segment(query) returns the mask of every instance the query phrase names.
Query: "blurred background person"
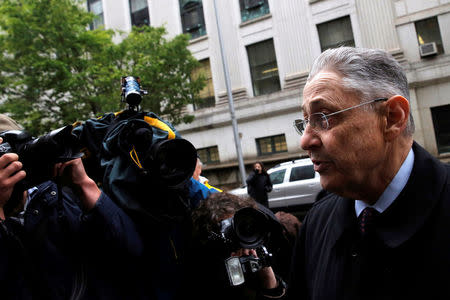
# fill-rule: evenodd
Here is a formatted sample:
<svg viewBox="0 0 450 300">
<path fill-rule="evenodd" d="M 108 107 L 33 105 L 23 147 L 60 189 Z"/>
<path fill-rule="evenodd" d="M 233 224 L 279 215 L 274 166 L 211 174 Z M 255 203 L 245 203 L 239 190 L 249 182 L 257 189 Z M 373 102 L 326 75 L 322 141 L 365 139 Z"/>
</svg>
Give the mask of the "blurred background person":
<svg viewBox="0 0 450 300">
<path fill-rule="evenodd" d="M 265 206 L 265 207 L 269 207 L 268 202 L 268 193 L 272 191 L 273 186 L 269 176 L 262 162 L 256 162 L 253 166 L 253 170 L 246 179 L 247 187 L 248 194 L 259 203 Z"/>
<path fill-rule="evenodd" d="M 201 162 L 200 158 L 197 158 L 197 162 L 196 167 L 193 174 L 193 178 L 203 184 L 211 190 L 217 191 L 218 192 L 222 192 L 222 190 L 216 187 L 210 185 L 209 182 L 208 178 L 201 176 L 203 163 Z"/>
</svg>

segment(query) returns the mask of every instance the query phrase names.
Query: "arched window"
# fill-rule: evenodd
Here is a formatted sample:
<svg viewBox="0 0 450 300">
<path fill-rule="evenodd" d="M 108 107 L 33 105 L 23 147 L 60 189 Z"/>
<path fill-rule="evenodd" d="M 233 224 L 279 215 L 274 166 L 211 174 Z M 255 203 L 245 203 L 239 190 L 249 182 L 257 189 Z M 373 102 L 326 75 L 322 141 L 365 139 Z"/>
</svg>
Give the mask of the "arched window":
<svg viewBox="0 0 450 300">
<path fill-rule="evenodd" d="M 206 35 L 206 30 L 203 9 L 202 0 L 180 0 L 180 11 L 183 30 L 183 33 L 187 33 L 190 34 L 192 39 L 205 35 Z"/>
<path fill-rule="evenodd" d="M 268 2 L 268 0 L 239 0 L 240 5 L 241 17 L 242 22 L 245 22 L 266 15 L 270 13 Z"/>
</svg>

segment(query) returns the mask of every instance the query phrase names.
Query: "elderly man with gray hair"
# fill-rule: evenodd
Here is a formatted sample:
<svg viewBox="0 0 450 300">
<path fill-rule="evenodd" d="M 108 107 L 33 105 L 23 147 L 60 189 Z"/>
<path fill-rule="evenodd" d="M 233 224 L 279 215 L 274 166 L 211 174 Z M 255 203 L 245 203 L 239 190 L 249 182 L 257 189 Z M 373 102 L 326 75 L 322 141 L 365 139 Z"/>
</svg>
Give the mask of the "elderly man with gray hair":
<svg viewBox="0 0 450 300">
<path fill-rule="evenodd" d="M 291 276 L 288 289 L 288 299 L 450 299 L 450 290 L 448 284 L 450 274 L 450 168 L 433 157 L 413 140 L 414 126 L 409 98 L 408 83 L 403 69 L 392 56 L 382 50 L 343 47 L 324 51 L 315 61 L 303 91 L 302 118 L 293 122 L 301 137 L 301 147 L 307 151 L 314 164 L 315 171 L 319 172 L 322 187 L 330 193 L 314 204 L 304 220 L 294 254 Z"/>
</svg>

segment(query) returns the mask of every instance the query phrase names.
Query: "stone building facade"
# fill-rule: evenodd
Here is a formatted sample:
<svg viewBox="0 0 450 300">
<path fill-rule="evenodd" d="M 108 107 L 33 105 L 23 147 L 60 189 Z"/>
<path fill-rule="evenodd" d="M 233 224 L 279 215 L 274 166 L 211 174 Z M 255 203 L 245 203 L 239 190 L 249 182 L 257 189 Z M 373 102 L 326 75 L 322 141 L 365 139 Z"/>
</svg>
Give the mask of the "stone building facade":
<svg viewBox="0 0 450 300">
<path fill-rule="evenodd" d="M 247 171 L 255 161 L 263 161 L 268 168 L 280 162 L 306 156 L 299 145 L 299 137 L 292 126 L 293 120 L 299 118 L 302 99 L 301 93 L 308 73 L 314 59 L 325 49 L 341 45 L 386 49 L 405 67 L 410 84 L 411 103 L 416 125 L 415 140 L 437 157 L 445 161 L 450 157 L 450 0 L 216 0 L 218 17 L 215 13 L 213 0 L 88 0 L 88 9 L 100 16 L 95 25 L 127 31 L 131 30 L 132 25 L 166 26 L 170 37 L 184 32 L 192 34 L 189 49 L 201 63 L 201 70 L 209 80 L 207 86 L 201 95 L 205 99 L 205 103 L 189 105 L 186 109 L 194 113 L 195 122 L 177 126 L 177 130 L 197 148 L 204 164 L 204 174 L 213 185 L 226 189 L 238 186 L 242 181 L 240 176 L 218 36 L 217 18 L 224 43 L 224 53 L 229 71 L 233 102 L 238 126 L 239 138 Z"/>
</svg>

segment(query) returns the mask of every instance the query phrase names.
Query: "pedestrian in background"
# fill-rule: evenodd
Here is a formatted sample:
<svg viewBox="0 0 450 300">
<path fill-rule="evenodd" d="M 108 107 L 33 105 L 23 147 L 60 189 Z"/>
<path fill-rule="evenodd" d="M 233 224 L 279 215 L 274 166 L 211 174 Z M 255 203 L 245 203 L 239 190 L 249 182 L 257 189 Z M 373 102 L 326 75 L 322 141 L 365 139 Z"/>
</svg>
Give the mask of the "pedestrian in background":
<svg viewBox="0 0 450 300">
<path fill-rule="evenodd" d="M 307 151 L 320 177 L 321 186 L 330 192 L 314 204 L 303 221 L 294 253 L 291 278 L 288 284 L 288 299 L 450 299 L 448 283 L 450 276 L 450 167 L 436 159 L 413 140 L 414 124 L 412 117 L 407 78 L 401 66 L 391 55 L 382 50 L 343 47 L 325 51 L 315 60 L 303 91 L 302 119 L 296 120 L 294 124 L 301 135 L 301 147 Z"/>
<path fill-rule="evenodd" d="M 246 180 L 248 194 L 259 203 L 265 206 L 265 207 L 269 207 L 268 202 L 268 193 L 272 191 L 272 183 L 268 174 L 262 162 L 256 162 L 253 166 L 253 170 L 250 174 Z"/>
</svg>

